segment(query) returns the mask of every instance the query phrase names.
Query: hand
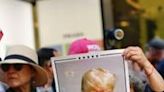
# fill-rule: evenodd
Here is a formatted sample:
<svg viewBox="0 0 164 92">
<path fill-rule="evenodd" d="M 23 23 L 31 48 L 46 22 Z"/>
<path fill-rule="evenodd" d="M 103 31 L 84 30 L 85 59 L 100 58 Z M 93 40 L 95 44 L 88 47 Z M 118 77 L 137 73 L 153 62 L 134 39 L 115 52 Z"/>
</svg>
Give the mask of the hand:
<svg viewBox="0 0 164 92">
<path fill-rule="evenodd" d="M 148 66 L 146 65 L 150 63 L 144 54 L 141 48 L 137 47 L 129 47 L 125 49 L 123 53 L 124 58 L 127 60 L 129 60 L 133 62 L 133 63 L 137 63 L 138 64 L 140 68 L 145 68 L 143 67 Z"/>
<path fill-rule="evenodd" d="M 143 69 L 144 70 L 146 75 L 148 76 L 152 75 L 154 68 L 150 62 L 148 60 L 144 54 L 141 48 L 137 47 L 129 47 L 125 49 L 123 53 L 124 58 L 128 60 L 132 61 L 133 66 L 136 65 L 140 67 L 140 69 Z"/>
</svg>

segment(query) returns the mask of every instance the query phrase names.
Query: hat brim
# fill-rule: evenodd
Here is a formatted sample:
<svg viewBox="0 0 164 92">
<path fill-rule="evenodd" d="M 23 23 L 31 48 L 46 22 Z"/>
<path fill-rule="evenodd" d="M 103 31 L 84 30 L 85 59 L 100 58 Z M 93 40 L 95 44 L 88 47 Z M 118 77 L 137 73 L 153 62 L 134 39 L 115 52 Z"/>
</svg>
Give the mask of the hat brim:
<svg viewBox="0 0 164 92">
<path fill-rule="evenodd" d="M 10 59 L 8 60 L 2 61 L 1 60 L 0 65 L 3 64 L 25 64 L 29 65 L 33 67 L 35 71 L 35 74 L 33 78 L 32 85 L 32 86 L 36 86 L 34 87 L 38 86 L 42 86 L 47 83 L 48 79 L 48 77 L 47 73 L 43 68 L 38 65 L 33 63 L 29 63 L 29 62 L 17 59 Z M 4 78 L 2 75 L 0 78 L 0 81 L 4 82 Z M 0 74 L 3 75 L 3 72 L 0 68 Z"/>
</svg>

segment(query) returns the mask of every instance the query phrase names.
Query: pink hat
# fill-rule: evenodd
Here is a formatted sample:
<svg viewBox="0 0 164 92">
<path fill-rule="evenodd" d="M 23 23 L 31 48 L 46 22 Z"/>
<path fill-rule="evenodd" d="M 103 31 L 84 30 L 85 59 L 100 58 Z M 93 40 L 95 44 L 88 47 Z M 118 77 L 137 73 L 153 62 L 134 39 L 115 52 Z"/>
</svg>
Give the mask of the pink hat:
<svg viewBox="0 0 164 92">
<path fill-rule="evenodd" d="M 83 39 L 79 39 L 72 42 L 69 49 L 68 54 L 68 55 L 77 54 L 83 53 L 87 53 L 91 51 L 96 51 L 100 50 L 100 48 L 98 44 L 94 41 L 86 39 L 87 38 L 81 38 Z"/>
</svg>

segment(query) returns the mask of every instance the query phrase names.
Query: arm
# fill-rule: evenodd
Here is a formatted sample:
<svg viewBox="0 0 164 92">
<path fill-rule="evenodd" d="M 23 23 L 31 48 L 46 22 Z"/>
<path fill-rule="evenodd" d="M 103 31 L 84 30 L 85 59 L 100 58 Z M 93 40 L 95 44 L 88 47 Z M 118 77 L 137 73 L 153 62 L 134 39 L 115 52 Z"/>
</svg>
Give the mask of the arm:
<svg viewBox="0 0 164 92">
<path fill-rule="evenodd" d="M 140 49 L 142 48 L 136 47 L 129 47 L 127 48 L 126 48 L 123 54 L 123 55 L 125 58 L 126 59 L 132 61 L 134 63 L 138 64 L 138 66 L 144 70 L 146 75 L 147 75 L 147 78 L 149 82 L 149 84 L 154 91 L 160 92 L 164 91 L 164 81 L 162 77 L 161 76 L 157 71 L 148 60 L 145 56 L 142 50 Z"/>
</svg>

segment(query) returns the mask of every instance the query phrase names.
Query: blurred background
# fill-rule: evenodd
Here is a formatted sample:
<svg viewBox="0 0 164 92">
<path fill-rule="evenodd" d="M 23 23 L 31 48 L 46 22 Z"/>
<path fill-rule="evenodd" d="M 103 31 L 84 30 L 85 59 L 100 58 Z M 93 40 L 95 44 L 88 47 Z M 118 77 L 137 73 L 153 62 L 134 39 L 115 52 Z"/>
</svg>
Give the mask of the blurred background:
<svg viewBox="0 0 164 92">
<path fill-rule="evenodd" d="M 105 50 L 110 49 L 124 48 L 130 45 L 136 46 L 136 45 L 141 47 L 144 49 L 147 42 L 154 38 L 159 38 L 164 39 L 164 4 L 164 0 L 103 0 L 0 0 L 0 27 L 2 30 L 4 35 L 0 43 L 0 56 L 3 57 L 5 52 L 5 47 L 15 44 L 23 44 L 35 49 L 42 47 L 53 47 L 60 51 L 62 55 L 66 55 L 69 45 L 72 41 L 83 37 L 88 38 L 94 40 Z"/>
</svg>

